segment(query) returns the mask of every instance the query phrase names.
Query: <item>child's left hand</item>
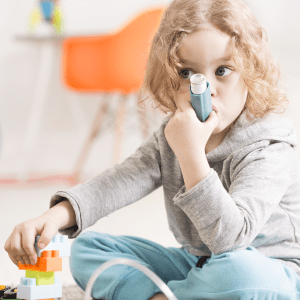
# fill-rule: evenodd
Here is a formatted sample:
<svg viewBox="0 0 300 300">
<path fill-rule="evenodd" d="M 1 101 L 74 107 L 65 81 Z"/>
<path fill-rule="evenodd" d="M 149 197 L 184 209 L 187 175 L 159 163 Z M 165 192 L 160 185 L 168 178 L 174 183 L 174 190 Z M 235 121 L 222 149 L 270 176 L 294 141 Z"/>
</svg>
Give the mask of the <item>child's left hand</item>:
<svg viewBox="0 0 300 300">
<path fill-rule="evenodd" d="M 182 101 L 179 108 L 176 111 L 174 115 L 168 123 L 166 127 L 164 132 L 167 140 L 169 144 L 176 156 L 178 160 L 186 158 L 192 159 L 197 157 L 201 151 L 205 153 L 205 146 L 213 131 L 217 126 L 219 122 L 217 114 L 213 110 L 210 114 L 208 118 L 205 122 L 202 122 L 198 119 L 190 101 Z"/>
</svg>

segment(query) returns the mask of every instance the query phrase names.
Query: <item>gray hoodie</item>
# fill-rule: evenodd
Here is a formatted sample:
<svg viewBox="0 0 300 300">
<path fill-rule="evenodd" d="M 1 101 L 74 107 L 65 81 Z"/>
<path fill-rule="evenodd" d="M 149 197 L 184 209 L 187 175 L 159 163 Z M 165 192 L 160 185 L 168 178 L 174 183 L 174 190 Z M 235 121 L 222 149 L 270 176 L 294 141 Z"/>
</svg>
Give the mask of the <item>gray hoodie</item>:
<svg viewBox="0 0 300 300">
<path fill-rule="evenodd" d="M 168 144 L 163 131 L 170 118 L 165 119 L 160 127 L 128 158 L 124 162 L 106 170 L 98 176 L 85 183 L 77 185 L 65 191 L 59 191 L 51 198 L 50 207 L 63 200 L 69 200 L 76 214 L 76 226 L 59 231 L 73 239 L 83 230 L 94 224 L 100 219 L 117 210 L 141 199 L 162 185 L 169 227 L 178 242 L 192 254 L 198 256 L 216 254 L 243 249 L 250 245 L 268 257 L 274 258 L 291 267 L 300 275 L 300 164 L 296 153 L 297 141 L 297 134 L 291 119 L 272 114 L 249 122 L 242 113 L 236 123 L 220 145 L 206 155 L 211 171 L 205 178 L 190 190 L 186 191 L 178 160 Z"/>
</svg>

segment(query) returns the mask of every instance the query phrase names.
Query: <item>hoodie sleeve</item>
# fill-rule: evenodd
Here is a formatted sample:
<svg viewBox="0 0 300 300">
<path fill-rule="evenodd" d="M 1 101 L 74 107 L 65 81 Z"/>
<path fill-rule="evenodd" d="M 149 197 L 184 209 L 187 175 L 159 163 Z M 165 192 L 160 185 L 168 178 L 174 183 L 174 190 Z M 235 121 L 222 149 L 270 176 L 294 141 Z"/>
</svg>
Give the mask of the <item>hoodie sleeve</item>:
<svg viewBox="0 0 300 300">
<path fill-rule="evenodd" d="M 201 239 L 211 251 L 214 254 L 243 249 L 250 245 L 273 213 L 285 194 L 287 190 L 290 180 L 289 169 L 290 167 L 291 155 L 295 155 L 294 151 L 290 145 L 286 143 L 271 143 L 269 146 L 256 149 L 244 157 L 237 163 L 231 162 L 231 167 L 227 169 L 230 174 L 224 174 L 231 179 L 231 184 L 227 193 L 217 173 L 212 168 L 210 173 L 200 182 L 186 193 L 185 186 L 180 190 L 174 198 L 174 202 L 187 214 L 195 226 Z"/>
<path fill-rule="evenodd" d="M 108 169 L 98 176 L 85 183 L 77 185 L 66 191 L 60 191 L 53 195 L 50 202 L 50 208 L 62 201 L 67 200 L 71 203 L 76 215 L 76 226 L 58 231 L 62 234 L 68 235 L 71 238 L 75 238 L 83 230 L 93 225 L 100 219 L 119 209 L 135 202 L 141 199 L 156 189 L 161 186 L 161 162 L 157 137 L 159 130 L 152 135 L 137 149 L 135 153 L 128 158 L 122 163 Z"/>
</svg>

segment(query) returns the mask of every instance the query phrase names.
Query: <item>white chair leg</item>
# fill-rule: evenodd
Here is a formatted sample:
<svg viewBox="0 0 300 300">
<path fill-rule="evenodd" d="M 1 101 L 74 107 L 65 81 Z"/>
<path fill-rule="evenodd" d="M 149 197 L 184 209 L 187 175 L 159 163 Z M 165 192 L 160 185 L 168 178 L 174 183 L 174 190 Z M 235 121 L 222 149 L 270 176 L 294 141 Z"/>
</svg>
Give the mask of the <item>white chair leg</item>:
<svg viewBox="0 0 300 300">
<path fill-rule="evenodd" d="M 86 117 L 83 112 L 82 108 L 80 104 L 81 100 L 77 93 L 67 91 L 63 94 L 67 100 L 71 113 L 74 122 L 77 128 L 77 131 L 81 134 L 83 130 L 87 127 L 88 122 Z"/>
<path fill-rule="evenodd" d="M 83 146 L 75 166 L 73 176 L 76 181 L 79 181 L 83 168 L 89 153 L 92 145 L 100 130 L 103 123 L 104 119 L 108 112 L 110 95 L 104 93 L 103 98 L 102 98 L 97 112 L 88 136 Z"/>
</svg>

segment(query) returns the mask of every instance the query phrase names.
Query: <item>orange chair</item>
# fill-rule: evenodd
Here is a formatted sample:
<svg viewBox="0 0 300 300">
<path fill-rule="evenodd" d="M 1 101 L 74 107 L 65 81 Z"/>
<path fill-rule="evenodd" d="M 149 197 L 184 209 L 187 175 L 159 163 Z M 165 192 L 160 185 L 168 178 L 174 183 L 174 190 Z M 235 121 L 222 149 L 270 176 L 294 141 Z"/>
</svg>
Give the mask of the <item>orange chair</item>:
<svg viewBox="0 0 300 300">
<path fill-rule="evenodd" d="M 126 98 L 132 93 L 136 93 L 139 89 L 142 83 L 151 41 L 159 25 L 164 8 L 159 8 L 148 10 L 140 14 L 120 30 L 111 34 L 98 36 L 78 37 L 70 38 L 66 39 L 63 45 L 62 57 L 63 69 L 63 80 L 65 85 L 70 89 L 78 92 L 91 93 L 100 92 L 104 95 L 86 141 L 77 160 L 74 173 L 75 180 L 78 180 L 89 151 L 93 142 L 97 136 L 103 122 L 104 118 L 107 114 L 109 105 L 109 94 L 114 93 L 120 93 L 121 97 L 118 108 L 116 122 L 116 132 L 113 150 L 113 163 L 119 162 L 124 124 L 124 118 L 126 102 Z M 140 109 L 139 111 L 141 123 L 147 120 Z M 143 124 L 143 133 L 145 139 L 148 134 L 147 126 Z"/>
</svg>

